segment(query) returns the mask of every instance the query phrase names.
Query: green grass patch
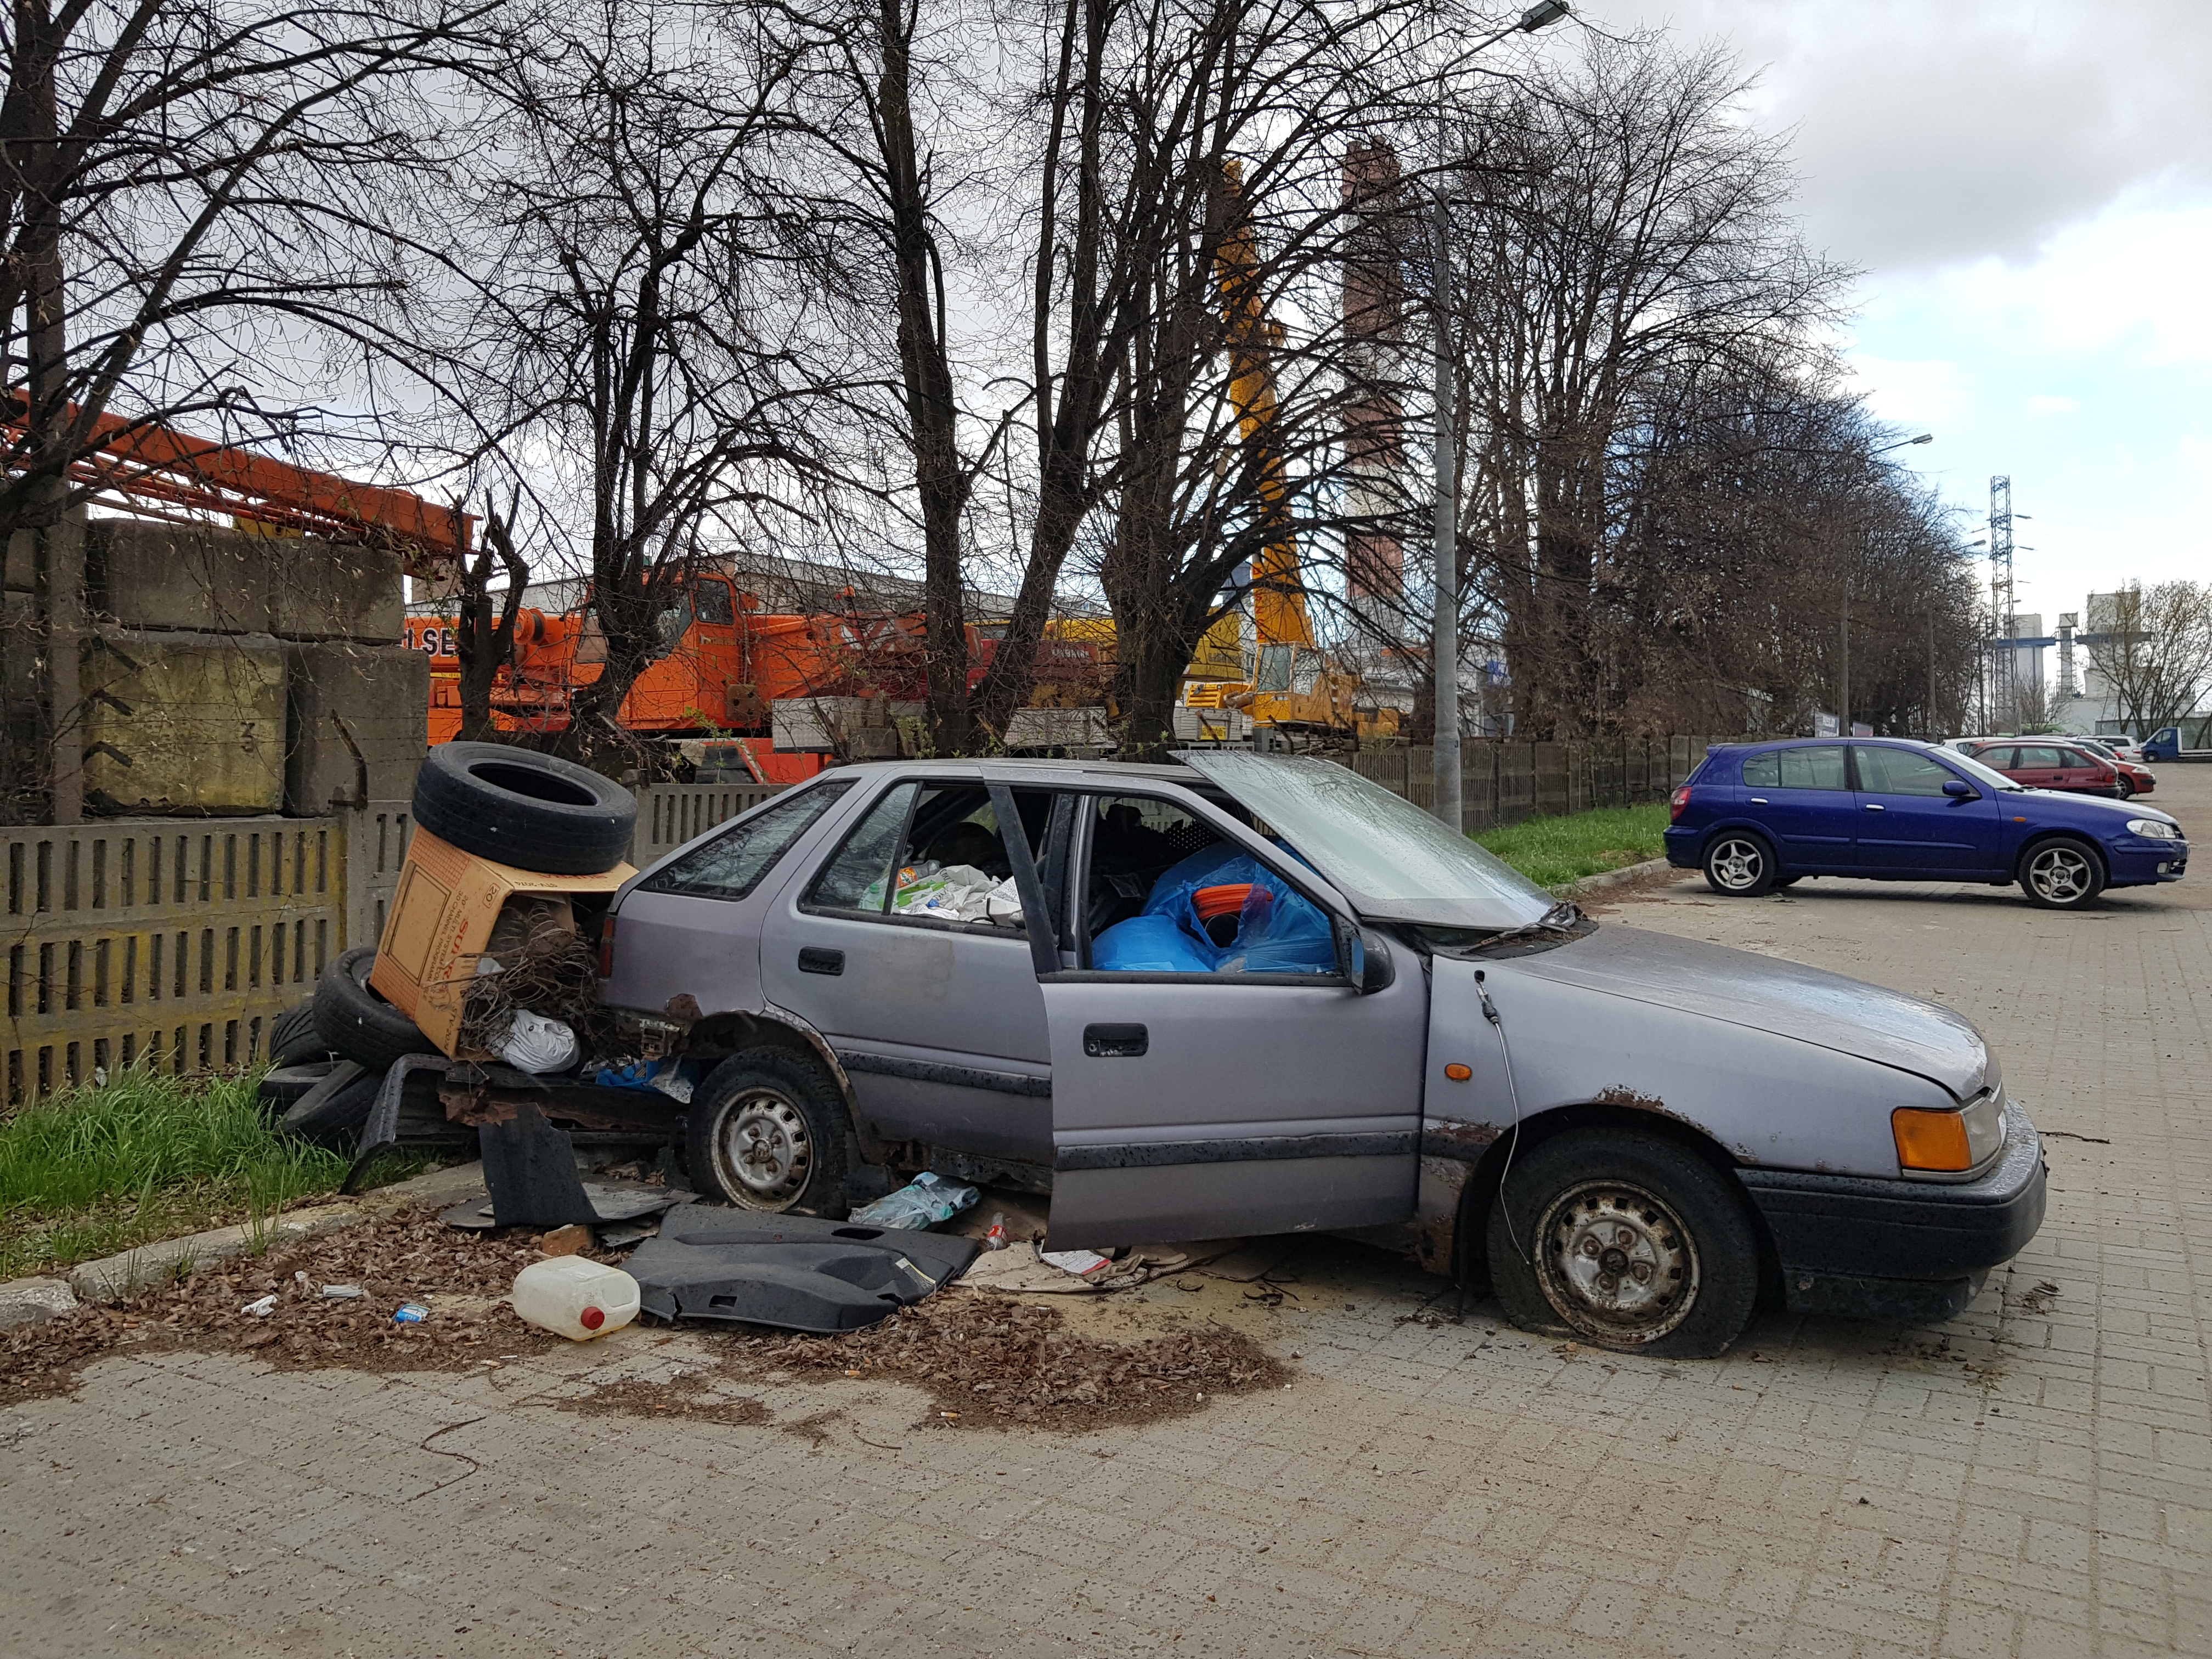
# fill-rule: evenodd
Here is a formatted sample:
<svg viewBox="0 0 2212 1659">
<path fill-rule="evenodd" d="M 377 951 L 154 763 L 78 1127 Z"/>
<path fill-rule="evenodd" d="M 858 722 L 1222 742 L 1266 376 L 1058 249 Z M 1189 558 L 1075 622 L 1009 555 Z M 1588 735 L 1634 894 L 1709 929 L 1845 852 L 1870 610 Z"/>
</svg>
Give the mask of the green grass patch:
<svg viewBox="0 0 2212 1659">
<path fill-rule="evenodd" d="M 1669 807 L 1662 802 L 1650 805 L 1597 810 L 1562 816 L 1541 817 L 1480 834 L 1474 839 L 1535 882 L 1552 889 L 1580 878 L 1662 856 L 1664 851 L 1662 834 L 1669 820 Z"/>
<path fill-rule="evenodd" d="M 0 1120 L 0 1279 L 58 1268 L 175 1235 L 270 1216 L 299 1198 L 335 1189 L 350 1166 L 346 1157 L 276 1135 L 255 1100 L 256 1075 L 180 1079 L 133 1067 L 114 1073 L 105 1085 L 72 1087 Z"/>
</svg>

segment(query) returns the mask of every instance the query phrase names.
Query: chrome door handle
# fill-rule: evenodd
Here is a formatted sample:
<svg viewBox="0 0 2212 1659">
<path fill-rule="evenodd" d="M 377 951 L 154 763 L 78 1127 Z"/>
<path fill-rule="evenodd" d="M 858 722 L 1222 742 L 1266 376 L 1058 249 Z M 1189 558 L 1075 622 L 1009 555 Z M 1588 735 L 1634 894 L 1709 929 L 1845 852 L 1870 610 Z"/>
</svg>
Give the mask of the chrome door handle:
<svg viewBox="0 0 2212 1659">
<path fill-rule="evenodd" d="M 1879 804 L 1869 803 L 1864 805 L 1864 810 L 1870 811 L 1879 812 L 1886 810 L 1882 805 Z"/>
<path fill-rule="evenodd" d="M 1749 804 L 1764 805 L 1769 804 L 1767 798 L 1752 797 Z"/>
</svg>

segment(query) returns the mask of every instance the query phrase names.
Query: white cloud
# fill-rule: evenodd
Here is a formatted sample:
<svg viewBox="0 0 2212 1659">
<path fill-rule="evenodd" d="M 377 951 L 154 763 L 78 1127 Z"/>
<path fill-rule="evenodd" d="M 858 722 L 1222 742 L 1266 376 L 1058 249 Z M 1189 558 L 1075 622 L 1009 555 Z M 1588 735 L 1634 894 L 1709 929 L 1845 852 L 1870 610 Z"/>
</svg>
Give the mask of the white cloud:
<svg viewBox="0 0 2212 1659">
<path fill-rule="evenodd" d="M 1975 399 L 1972 377 L 1960 363 L 1950 360 L 1890 358 L 1853 351 L 1847 354 L 1853 389 L 1865 397 L 1869 406 L 1878 417 L 1905 427 L 1929 428 L 1958 421 L 1970 410 Z"/>
<path fill-rule="evenodd" d="M 2032 395 L 2026 399 L 2023 405 L 2027 412 L 2033 416 L 2059 416 L 2077 413 L 2081 408 L 2079 399 L 2069 397 L 2039 393 Z"/>
</svg>

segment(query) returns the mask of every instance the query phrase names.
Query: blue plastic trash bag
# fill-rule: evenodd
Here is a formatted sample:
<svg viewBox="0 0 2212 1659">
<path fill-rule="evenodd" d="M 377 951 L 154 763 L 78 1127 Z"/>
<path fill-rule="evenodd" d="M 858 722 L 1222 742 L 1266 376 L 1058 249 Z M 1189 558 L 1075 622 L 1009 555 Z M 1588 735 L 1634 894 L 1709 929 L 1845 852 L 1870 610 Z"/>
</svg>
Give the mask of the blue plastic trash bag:
<svg viewBox="0 0 2212 1659">
<path fill-rule="evenodd" d="M 1199 973 L 1212 971 L 1219 954 L 1207 941 L 1194 937 L 1170 916 L 1146 915 L 1124 920 L 1100 933 L 1092 942 L 1093 967 L 1106 971 Z"/>
<path fill-rule="evenodd" d="M 1334 938 L 1328 915 L 1260 863 L 1226 843 L 1218 843 L 1181 861 L 1160 878 L 1148 899 L 1143 920 L 1171 920 L 1191 949 L 1205 953 L 1206 969 L 1226 972 L 1332 972 L 1336 967 Z M 1238 934 L 1225 948 L 1212 945 L 1197 915 L 1193 896 L 1202 888 L 1248 883 L 1255 889 L 1241 911 Z M 1152 971 L 1200 971 L 1188 967 L 1154 968 Z M 1131 924 L 1125 922 L 1100 937 L 1102 941 Z"/>
</svg>

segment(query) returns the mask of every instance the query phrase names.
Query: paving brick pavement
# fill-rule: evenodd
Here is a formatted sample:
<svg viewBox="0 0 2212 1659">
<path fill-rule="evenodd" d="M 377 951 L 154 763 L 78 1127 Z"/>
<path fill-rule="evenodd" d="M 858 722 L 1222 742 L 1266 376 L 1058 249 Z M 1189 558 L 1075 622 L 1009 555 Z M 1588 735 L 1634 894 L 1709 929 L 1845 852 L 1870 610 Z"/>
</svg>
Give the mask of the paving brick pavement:
<svg viewBox="0 0 2212 1659">
<path fill-rule="evenodd" d="M 1984 1027 L 2051 1141 L 2052 1206 L 2044 1232 L 1962 1317 L 1938 1329 L 1770 1318 L 1719 1363 L 1650 1361 L 1525 1339 L 1480 1305 L 1453 1324 L 1438 1282 L 1355 1246 L 1316 1240 L 1294 1261 L 1279 1307 L 1218 1280 L 1194 1293 L 1167 1281 L 1083 1317 L 1109 1331 L 1200 1317 L 1237 1322 L 1294 1362 L 1292 1386 L 1173 1419 L 1077 1436 L 933 1427 L 921 1394 L 874 1381 L 737 1385 L 773 1414 L 747 1427 L 558 1410 L 615 1376 L 662 1378 L 712 1364 L 712 1342 L 653 1330 L 476 1376 L 270 1371 L 234 1356 L 176 1354 L 103 1361 L 75 1396 L 0 1412 L 0 1650 L 10 1655 L 1581 1655 L 2123 1656 L 2212 1652 L 2212 1431 L 2205 1322 L 2212 1286 L 2205 1091 L 2208 880 L 2068 916 L 2033 911 L 2009 890 L 1814 883 L 1766 901 L 1722 902 L 1688 882 L 1608 900 L 1607 918 L 1817 963 L 1948 1001 Z M 2166 766 L 2160 803 L 2212 834 L 2212 770 Z"/>
</svg>

